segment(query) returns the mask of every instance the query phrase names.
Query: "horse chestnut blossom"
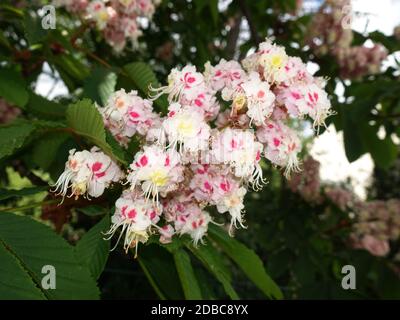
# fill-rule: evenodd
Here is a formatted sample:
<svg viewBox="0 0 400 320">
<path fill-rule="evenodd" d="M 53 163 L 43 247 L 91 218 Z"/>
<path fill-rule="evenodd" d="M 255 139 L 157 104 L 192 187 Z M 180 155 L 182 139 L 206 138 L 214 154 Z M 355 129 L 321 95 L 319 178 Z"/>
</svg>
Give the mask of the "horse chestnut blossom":
<svg viewBox="0 0 400 320">
<path fill-rule="evenodd" d="M 98 148 L 94 147 L 89 151 L 85 150 L 81 151 L 77 151 L 74 149 L 70 150 L 70 154 L 68 160 L 65 165 L 65 169 L 55 184 L 56 189 L 53 190 L 64 197 L 66 196 L 69 188 L 71 188 L 71 193 L 69 197 L 75 196 L 76 200 L 81 195 L 88 197 L 97 197 L 101 196 L 106 188 L 110 186 L 111 183 L 120 181 L 124 175 L 116 163 L 109 157 L 102 152 Z"/>
<path fill-rule="evenodd" d="M 119 53 L 123 51 L 129 40 L 136 48 L 138 39 L 142 34 L 140 20 L 144 18 L 151 19 L 160 0 L 69 0 L 53 0 L 53 4 L 58 7 L 63 7 L 69 12 L 73 14 L 78 15 L 87 22 L 94 25 L 102 34 L 107 43 L 112 47 L 115 52 Z"/>
<path fill-rule="evenodd" d="M 211 129 L 205 120 L 203 115 L 195 111 L 194 112 L 189 109 L 181 109 L 177 103 L 176 104 L 179 110 L 177 112 L 173 111 L 170 111 L 167 118 L 163 123 L 163 129 L 164 129 L 169 143 L 173 148 L 178 147 L 178 150 L 184 150 L 188 152 L 194 152 L 207 149 L 209 142 Z"/>
<path fill-rule="evenodd" d="M 264 153 L 266 158 L 275 164 L 282 167 L 286 167 L 285 172 L 286 177 L 289 177 L 291 171 L 299 171 L 299 162 L 297 155 L 301 150 L 301 144 L 300 140 L 296 134 L 295 131 L 285 125 L 281 122 L 269 120 L 262 126 L 258 128 L 257 133 L 258 140 L 265 145 Z"/>
<path fill-rule="evenodd" d="M 255 53 L 249 56 L 242 62 L 221 60 L 215 67 L 208 62 L 203 69 L 190 65 L 172 69 L 168 77 L 168 84 L 151 90 L 150 98 L 141 98 L 136 91 L 127 92 L 120 90 L 112 94 L 105 106 L 97 106 L 106 127 L 123 147 L 127 147 L 132 138 L 138 138 L 139 143 L 127 172 L 125 184 L 130 186 L 117 201 L 111 228 L 108 233 L 109 238 L 120 230 L 119 237 L 125 237 L 124 249 L 137 248 L 138 243 L 145 243 L 153 233 L 158 234 L 160 243 L 169 243 L 177 236 L 189 236 L 196 245 L 203 242 L 209 223 L 217 223 L 226 216 L 230 234 L 234 228 L 245 227 L 245 196 L 250 188 L 258 192 L 266 181 L 262 171 L 262 162 L 267 161 L 284 170 L 286 176 L 299 169 L 298 155 L 302 147 L 297 132 L 288 125 L 295 119 L 311 119 L 316 127 L 320 126 L 331 113 L 331 106 L 324 88 L 325 82 L 312 76 L 299 58 L 287 55 L 284 48 L 266 40 Z M 153 101 L 165 94 L 169 105 L 164 115 L 153 111 Z M 59 179 L 64 194 L 76 173 L 68 167 Z M 82 163 L 90 153 L 79 153 Z M 82 192 L 79 188 L 73 187 L 73 194 Z"/>
<path fill-rule="evenodd" d="M 124 89 L 122 89 L 112 94 L 108 100 L 107 104 L 104 108 L 98 107 L 98 109 L 102 115 L 104 121 L 105 127 L 109 129 L 119 143 L 126 147 L 132 136 L 136 134 L 142 136 L 146 136 L 150 128 L 153 128 L 154 125 L 158 124 L 158 114 L 153 113 L 152 102 L 147 99 L 142 99 L 137 92 L 133 90 L 127 93 Z"/>
<path fill-rule="evenodd" d="M 152 145 L 148 146 L 144 146 L 144 150 L 136 154 L 134 161 L 130 166 L 130 171 L 127 179 L 131 186 L 132 191 L 139 184 L 148 199 L 151 195 L 154 199 L 158 199 L 159 195 L 164 196 L 168 193 L 177 189 L 178 187 L 178 183 L 182 181 L 183 167 L 180 162 L 180 155 L 175 150 L 171 149 L 166 150 L 156 145 Z"/>
<path fill-rule="evenodd" d="M 149 201 L 141 196 L 140 192 L 125 190 L 119 199 L 115 202 L 115 211 L 111 220 L 112 226 L 106 234 L 110 239 L 121 226 L 122 228 L 119 238 L 116 245 L 118 244 L 120 238 L 125 234 L 124 245 L 125 252 L 131 247 L 135 247 L 135 258 L 137 254 L 138 243 L 146 243 L 151 233 L 151 226 L 158 222 L 159 216 L 162 212 L 162 208 Z"/>
</svg>

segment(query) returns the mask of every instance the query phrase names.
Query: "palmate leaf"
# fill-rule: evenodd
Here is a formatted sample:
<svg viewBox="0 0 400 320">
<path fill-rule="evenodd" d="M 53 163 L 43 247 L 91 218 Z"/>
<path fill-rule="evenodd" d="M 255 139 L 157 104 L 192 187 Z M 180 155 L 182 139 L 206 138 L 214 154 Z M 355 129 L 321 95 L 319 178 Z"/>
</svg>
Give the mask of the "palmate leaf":
<svg viewBox="0 0 400 320">
<path fill-rule="evenodd" d="M 26 88 L 26 84 L 23 79 L 19 73 L 11 69 L 5 68 L 0 68 L 0 97 L 2 97 L 9 103 L 20 107 L 24 107 L 28 101 L 29 97 L 28 92 Z"/>
<path fill-rule="evenodd" d="M 29 101 L 25 107 L 26 111 L 35 115 L 42 119 L 53 120 L 62 119 L 65 117 L 65 113 L 67 108 L 66 106 L 56 102 L 47 99 L 41 96 L 31 92 Z"/>
<path fill-rule="evenodd" d="M 0 256 L 4 257 L 5 264 L 2 258 L 0 277 L 0 296 L 9 299 L 15 297 L 28 299 L 32 298 L 43 299 L 99 299 L 99 291 L 93 278 L 88 269 L 81 265 L 75 255 L 73 248 L 62 238 L 55 233 L 48 227 L 26 216 L 20 216 L 10 213 L 0 213 Z M 41 283 L 43 277 L 42 268 L 47 265 L 54 266 L 56 273 L 56 288 L 46 290 L 42 288 Z M 5 275 L 9 279 L 19 279 L 15 283 L 4 279 Z"/>
<path fill-rule="evenodd" d="M 230 270 L 226 266 L 224 262 L 223 257 L 210 243 L 209 243 L 195 247 L 191 244 L 188 244 L 187 247 L 191 250 L 192 254 L 200 260 L 209 271 L 210 273 L 214 275 L 217 279 L 223 286 L 225 291 L 231 299 L 239 299 L 238 295 L 234 289 L 231 284 L 232 280 Z"/>
<path fill-rule="evenodd" d="M 192 266 L 190 259 L 190 257 L 186 251 L 182 248 L 173 251 L 173 255 L 176 267 L 179 277 L 183 290 L 186 299 L 195 300 L 202 299 L 201 289 L 200 288 Z"/>
<path fill-rule="evenodd" d="M 39 300 L 46 298 L 44 294 L 35 284 L 31 279 L 29 275 L 15 256 L 10 252 L 1 244 L 0 245 L 0 298 L 2 300 L 20 299 Z M 12 278 L 10 275 L 10 271 L 12 271 Z"/>
<path fill-rule="evenodd" d="M 67 123 L 74 131 L 75 133 L 84 137 L 102 149 L 106 154 L 124 164 L 128 164 L 125 159 L 121 158 L 119 154 L 114 154 L 111 147 L 106 140 L 106 132 L 104 127 L 103 120 L 99 112 L 92 102 L 88 99 L 84 99 L 69 106 L 66 113 Z"/>
<path fill-rule="evenodd" d="M 137 258 L 140 265 L 153 288 L 161 299 L 184 299 L 184 294 L 180 285 L 179 286 L 180 280 L 177 272 L 172 254 L 162 247 L 155 244 L 150 244 L 141 248 L 140 253 Z"/>
<path fill-rule="evenodd" d="M 143 62 L 135 62 L 125 65 L 123 68 L 124 72 L 126 73 L 136 89 L 140 90 L 145 97 L 148 97 L 150 93 L 150 86 L 156 88 L 160 86 L 156 76 L 149 65 Z M 154 102 L 160 109 L 160 111 L 166 111 L 168 104 L 168 102 L 165 96 L 159 98 Z"/>
<path fill-rule="evenodd" d="M 24 144 L 25 141 L 35 129 L 35 126 L 28 123 L 18 123 L 5 127 L 0 127 L 0 160 L 5 157 L 11 155 Z"/>
<path fill-rule="evenodd" d="M 116 74 L 104 68 L 97 68 L 93 70 L 93 71 L 84 82 L 83 95 L 91 99 L 102 106 L 106 106 L 105 105 L 110 95 L 114 92 L 117 80 Z"/>
<path fill-rule="evenodd" d="M 75 248 L 75 251 L 77 256 L 83 265 L 85 265 L 90 271 L 93 278 L 98 279 L 102 272 L 104 268 L 107 261 L 110 249 L 110 242 L 105 240 L 104 239 L 104 234 L 110 226 L 110 218 L 107 214 L 104 218 L 93 227 L 80 239 Z"/>
<path fill-rule="evenodd" d="M 269 276 L 266 272 L 263 264 L 260 258 L 254 252 L 238 241 L 228 236 L 225 231 L 218 227 L 210 225 L 208 234 L 211 239 L 237 264 L 251 281 L 269 298 L 281 299 L 283 296 L 281 291 L 274 281 Z"/>
</svg>

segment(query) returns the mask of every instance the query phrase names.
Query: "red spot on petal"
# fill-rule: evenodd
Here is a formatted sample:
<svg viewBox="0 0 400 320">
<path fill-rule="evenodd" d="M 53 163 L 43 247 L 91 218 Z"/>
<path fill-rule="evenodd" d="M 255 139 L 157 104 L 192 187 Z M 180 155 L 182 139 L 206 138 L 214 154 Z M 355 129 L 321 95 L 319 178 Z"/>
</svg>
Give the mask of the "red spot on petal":
<svg viewBox="0 0 400 320">
<path fill-rule="evenodd" d="M 237 147 L 237 143 L 233 138 L 231 141 L 231 148 L 233 148 L 233 149 Z"/>
<path fill-rule="evenodd" d="M 263 98 L 265 96 L 265 92 L 263 90 L 259 90 L 261 91 L 258 91 L 257 96 L 259 98 Z"/>
<path fill-rule="evenodd" d="M 222 75 L 222 71 L 221 70 L 217 70 L 215 74 L 215 76 L 221 76 Z"/>
<path fill-rule="evenodd" d="M 210 183 L 206 181 L 204 184 L 204 188 L 209 191 L 213 190 L 212 189 L 212 187 Z"/>
<path fill-rule="evenodd" d="M 92 166 L 92 171 L 94 172 L 99 171 L 102 167 L 103 164 L 100 162 L 95 162 Z"/>
<path fill-rule="evenodd" d="M 130 114 L 129 115 L 133 118 L 138 118 L 140 116 L 137 112 L 133 111 L 128 113 Z"/>
<path fill-rule="evenodd" d="M 225 182 L 227 183 L 222 183 L 221 182 L 220 187 L 224 192 L 228 192 L 230 188 L 230 185 L 228 181 Z"/>
<path fill-rule="evenodd" d="M 297 100 L 301 98 L 301 95 L 299 93 L 295 92 L 291 92 L 292 97 Z"/>
<path fill-rule="evenodd" d="M 153 220 L 154 220 L 154 219 L 156 216 L 156 212 L 154 211 L 153 210 L 150 214 L 150 219 Z"/>
<path fill-rule="evenodd" d="M 147 156 L 143 155 L 140 159 L 140 165 L 142 166 L 146 166 L 148 164 L 148 160 Z"/>
<path fill-rule="evenodd" d="M 163 165 L 168 166 L 170 165 L 170 159 L 168 155 L 165 160 L 165 164 Z"/>
<path fill-rule="evenodd" d="M 278 147 L 280 145 L 281 141 L 279 139 L 275 138 L 274 137 L 273 142 L 275 147 Z"/>
<path fill-rule="evenodd" d="M 126 212 L 127 206 L 123 206 L 121 209 L 122 216 L 125 217 L 126 217 Z"/>
<path fill-rule="evenodd" d="M 133 209 L 129 211 L 127 215 L 129 219 L 134 219 L 136 217 L 137 213 L 135 209 Z"/>
<path fill-rule="evenodd" d="M 194 220 L 194 222 L 192 222 L 192 226 L 195 230 L 197 228 L 197 224 Z"/>
<path fill-rule="evenodd" d="M 105 176 L 106 173 L 105 172 L 101 172 L 99 173 L 95 173 L 96 178 L 100 178 L 104 176 Z"/>
</svg>

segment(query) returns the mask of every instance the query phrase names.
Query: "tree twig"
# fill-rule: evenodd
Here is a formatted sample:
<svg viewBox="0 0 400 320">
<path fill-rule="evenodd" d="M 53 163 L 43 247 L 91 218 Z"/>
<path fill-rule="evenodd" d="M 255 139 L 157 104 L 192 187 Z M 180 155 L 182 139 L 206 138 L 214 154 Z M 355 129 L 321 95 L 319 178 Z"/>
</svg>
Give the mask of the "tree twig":
<svg viewBox="0 0 400 320">
<path fill-rule="evenodd" d="M 256 28 L 252 19 L 251 13 L 247 5 L 246 0 L 238 0 L 239 5 L 244 16 L 245 16 L 248 23 L 251 35 L 251 37 L 254 43 L 258 46 L 259 43 L 261 43 L 261 39 Z"/>
</svg>

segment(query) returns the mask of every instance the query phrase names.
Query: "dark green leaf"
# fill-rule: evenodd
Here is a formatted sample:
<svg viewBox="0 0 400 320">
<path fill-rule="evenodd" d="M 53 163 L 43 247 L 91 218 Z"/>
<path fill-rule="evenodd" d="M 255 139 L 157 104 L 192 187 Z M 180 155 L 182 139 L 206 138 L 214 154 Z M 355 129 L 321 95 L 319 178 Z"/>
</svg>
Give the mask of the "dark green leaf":
<svg viewBox="0 0 400 320">
<path fill-rule="evenodd" d="M 184 249 L 180 249 L 173 251 L 173 254 L 176 267 L 185 296 L 185 298 L 191 300 L 195 300 L 202 299 L 201 292 L 197 279 L 193 270 L 192 263 L 191 265 L 190 257 Z"/>
<path fill-rule="evenodd" d="M 7 127 L 0 127 L 0 159 L 1 159 L 12 154 L 23 145 L 25 141 L 35 129 L 33 125 L 26 123 L 17 123 Z"/>
<path fill-rule="evenodd" d="M 172 255 L 165 249 L 157 245 L 153 244 L 141 248 L 138 256 L 138 260 L 140 264 L 151 284 L 161 299 L 183 299 L 184 297 L 181 286 L 179 285 L 180 281 L 174 263 Z"/>
<path fill-rule="evenodd" d="M 36 221 L 29 217 L 16 215 L 9 213 L 2 213 L 0 216 L 0 244 L 8 250 L 12 255 L 23 267 L 32 283 L 37 286 L 48 299 L 99 299 L 99 291 L 94 280 L 91 276 L 89 270 L 80 265 L 74 253 L 73 247 L 67 244 L 65 240 L 56 234 L 48 227 Z M 56 289 L 52 289 L 44 290 L 41 286 L 41 280 L 45 276 L 42 272 L 42 268 L 47 265 L 54 266 L 56 273 Z M 21 270 L 9 270 L 7 273 L 8 277 L 13 278 Z M 0 290 L 6 290 L 6 288 L 0 286 Z"/>
<path fill-rule="evenodd" d="M 116 74 L 106 69 L 102 68 L 96 68 L 89 76 L 89 77 L 85 79 L 83 91 L 83 95 L 97 102 L 100 106 L 105 106 L 108 99 L 110 95 L 114 92 L 117 80 Z"/>
<path fill-rule="evenodd" d="M 281 299 L 283 296 L 281 291 L 274 281 L 268 275 L 260 258 L 254 252 L 238 241 L 228 236 L 226 232 L 219 227 L 211 225 L 209 228 L 209 237 L 218 244 L 223 250 L 243 271 L 246 275 L 258 288 L 264 292 L 264 294 L 271 298 Z"/>
<path fill-rule="evenodd" d="M 104 239 L 104 233 L 109 229 L 110 223 L 110 218 L 107 214 L 102 220 L 93 227 L 80 239 L 75 248 L 75 251 L 82 264 L 86 266 L 90 271 L 92 276 L 96 279 L 98 279 L 102 272 L 104 268 L 109 255 L 110 247 L 110 242 L 105 240 Z"/>
<path fill-rule="evenodd" d="M 196 256 L 213 275 L 220 281 L 229 297 L 233 299 L 239 299 L 239 297 L 234 289 L 231 284 L 232 280 L 230 271 L 226 266 L 224 262 L 223 257 L 209 242 L 207 245 L 202 245 L 197 247 L 193 247 L 193 245 L 188 245 L 189 250 L 190 249 L 194 256 Z"/>
<path fill-rule="evenodd" d="M 8 103 L 13 104 L 20 107 L 24 107 L 28 101 L 29 97 L 25 82 L 24 81 L 20 74 L 15 71 L 11 69 L 0 69 L 0 97 L 3 97 Z"/>
</svg>

